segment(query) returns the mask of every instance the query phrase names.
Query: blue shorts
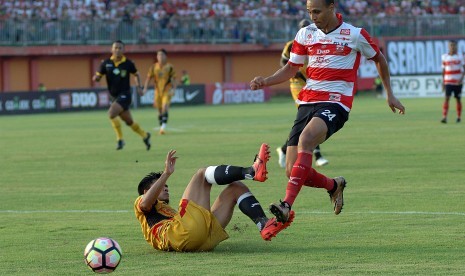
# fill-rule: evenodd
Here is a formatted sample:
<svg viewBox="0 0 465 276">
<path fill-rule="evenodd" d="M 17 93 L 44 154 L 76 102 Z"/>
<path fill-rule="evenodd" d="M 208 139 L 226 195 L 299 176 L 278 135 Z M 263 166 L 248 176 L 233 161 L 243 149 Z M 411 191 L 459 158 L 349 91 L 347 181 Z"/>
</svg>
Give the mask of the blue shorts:
<svg viewBox="0 0 465 276">
<path fill-rule="evenodd" d="M 289 136 L 287 144 L 289 146 L 298 146 L 299 138 L 305 127 L 310 121 L 313 117 L 317 117 L 322 119 L 326 123 L 328 130 L 326 136 L 326 140 L 332 135 L 342 128 L 345 122 L 348 120 L 349 114 L 343 107 L 336 103 L 328 103 L 324 103 L 306 104 L 298 106 L 298 112 Z"/>
</svg>

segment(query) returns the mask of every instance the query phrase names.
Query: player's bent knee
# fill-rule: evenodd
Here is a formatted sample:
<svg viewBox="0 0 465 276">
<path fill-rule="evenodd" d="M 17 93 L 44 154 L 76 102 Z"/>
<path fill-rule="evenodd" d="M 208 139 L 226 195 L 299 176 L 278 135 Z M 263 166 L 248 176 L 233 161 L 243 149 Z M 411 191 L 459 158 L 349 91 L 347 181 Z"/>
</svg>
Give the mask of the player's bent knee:
<svg viewBox="0 0 465 276">
<path fill-rule="evenodd" d="M 195 177 L 203 179 L 205 182 L 206 180 L 206 169 L 208 168 L 201 168 L 199 169 L 198 169 L 194 176 Z"/>
<path fill-rule="evenodd" d="M 234 198 L 238 198 L 241 195 L 245 193 L 250 191 L 248 187 L 242 182 L 238 181 L 235 181 L 228 185 L 228 187 L 224 190 L 230 193 Z"/>
</svg>

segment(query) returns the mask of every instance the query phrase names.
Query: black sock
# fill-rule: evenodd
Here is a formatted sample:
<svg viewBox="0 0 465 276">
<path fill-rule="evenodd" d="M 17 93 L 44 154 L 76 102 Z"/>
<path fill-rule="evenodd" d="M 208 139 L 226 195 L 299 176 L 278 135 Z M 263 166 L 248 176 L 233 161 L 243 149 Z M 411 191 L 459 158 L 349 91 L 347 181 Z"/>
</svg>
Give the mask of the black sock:
<svg viewBox="0 0 465 276">
<path fill-rule="evenodd" d="M 319 145 L 314 149 L 313 153 L 316 159 L 318 159 L 322 157 L 321 153 L 320 152 L 320 147 Z"/>
<path fill-rule="evenodd" d="M 214 183 L 221 185 L 229 184 L 233 182 L 238 180 L 249 179 L 253 179 L 255 172 L 252 167 L 247 167 L 247 168 L 235 166 L 225 165 L 220 165 L 215 168 L 213 176 L 214 176 Z M 207 180 L 210 180 L 209 176 L 206 175 Z M 212 167 L 207 168 L 207 173 L 209 172 L 209 168 L 214 168 Z"/>
<path fill-rule="evenodd" d="M 163 119 L 161 119 L 162 123 L 167 123 L 168 121 L 168 112 L 164 112 L 166 113 L 163 113 L 161 118 Z"/>
<path fill-rule="evenodd" d="M 239 209 L 255 223 L 259 229 L 259 231 L 261 231 L 265 225 L 268 220 L 259 202 L 258 201 L 251 192 L 247 192 L 242 195 L 238 198 L 238 205 Z"/>
<path fill-rule="evenodd" d="M 328 192 L 330 193 L 334 193 L 335 192 L 337 188 L 337 184 L 335 180 L 333 180 L 334 184 L 333 188 L 331 188 L 333 189 Z"/>
<path fill-rule="evenodd" d="M 285 143 L 281 148 L 282 151 L 285 155 L 287 151 L 287 143 Z"/>
<path fill-rule="evenodd" d="M 162 125 L 162 115 L 158 115 L 159 125 Z"/>
</svg>

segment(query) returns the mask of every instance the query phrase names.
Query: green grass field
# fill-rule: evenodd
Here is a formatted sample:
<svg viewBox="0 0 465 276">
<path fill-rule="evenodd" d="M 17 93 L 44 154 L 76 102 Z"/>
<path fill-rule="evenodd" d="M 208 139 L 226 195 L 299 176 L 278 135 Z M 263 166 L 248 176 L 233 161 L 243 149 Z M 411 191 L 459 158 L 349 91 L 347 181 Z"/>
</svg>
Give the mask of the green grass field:
<svg viewBox="0 0 465 276">
<path fill-rule="evenodd" d="M 139 136 L 124 126 L 126 145 L 123 151 L 115 151 L 115 139 L 105 111 L 0 117 L 0 190 L 0 275 L 88 275 L 92 273 L 83 262 L 83 249 L 89 241 L 100 236 L 109 236 L 118 241 L 123 249 L 123 260 L 114 275 L 414 275 L 465 275 L 465 225 L 464 182 L 465 124 L 440 124 L 442 99 L 403 99 L 407 111 L 405 116 L 391 113 L 384 100 L 369 96 L 357 96 L 348 124 L 321 147 L 330 164 L 318 170 L 331 177 L 342 175 L 348 180 L 343 213 L 334 216 L 326 191 L 319 189 L 303 188 L 294 206 L 296 217 L 294 224 L 270 242 L 263 241 L 253 223 L 237 209 L 227 230 L 231 237 L 209 253 L 170 253 L 156 251 L 146 244 L 132 210 L 132 205 L 137 195 L 136 185 L 148 171 L 162 170 L 166 151 L 176 148 L 179 158 L 176 171 L 169 181 L 172 202 L 175 207 L 190 177 L 199 167 L 220 164 L 250 165 L 261 143 L 268 142 L 273 150 L 269 166 L 269 179 L 266 183 L 246 182 L 264 207 L 284 196 L 286 181 L 283 169 L 278 167 L 275 148 L 283 143 L 295 116 L 293 105 L 288 98 L 277 98 L 265 104 L 183 107 L 172 108 L 167 136 L 161 136 L 154 130 L 156 118 L 153 108 L 133 110 L 134 117 L 145 129 L 153 131 L 153 149 L 147 153 Z M 450 121 L 455 122 L 455 104 L 451 104 Z M 221 186 L 214 186 L 211 200 L 221 191 Z"/>
</svg>

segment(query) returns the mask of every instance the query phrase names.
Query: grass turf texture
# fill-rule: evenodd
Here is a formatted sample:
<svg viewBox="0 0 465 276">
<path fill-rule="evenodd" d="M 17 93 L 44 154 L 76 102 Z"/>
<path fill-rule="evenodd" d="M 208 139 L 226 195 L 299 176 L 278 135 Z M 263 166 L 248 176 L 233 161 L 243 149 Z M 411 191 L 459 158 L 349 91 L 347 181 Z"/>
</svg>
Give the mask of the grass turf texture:
<svg viewBox="0 0 465 276">
<path fill-rule="evenodd" d="M 296 114 L 289 98 L 275 98 L 270 103 L 260 104 L 172 108 L 167 135 L 161 136 L 154 129 L 157 120 L 154 109 L 133 110 L 134 119 L 144 128 L 153 132 L 152 150 L 147 153 L 140 137 L 123 125 L 126 145 L 123 151 L 116 151 L 114 135 L 105 111 L 0 117 L 1 176 L 0 211 L 0 275 L 83 275 L 92 273 L 83 262 L 83 249 L 89 241 L 100 236 L 108 236 L 118 241 L 123 251 L 123 260 L 114 275 L 158 274 L 173 275 L 343 275 L 365 274 L 392 275 L 465 275 L 465 248 L 464 177 L 465 125 L 455 123 L 455 109 L 453 104 L 448 125 L 440 124 L 442 99 L 403 99 L 408 113 L 404 116 L 392 114 L 383 99 L 362 95 L 355 99 L 354 108 L 345 127 L 322 146 L 322 152 L 331 164 L 318 170 L 331 177 L 343 175 L 348 181 L 343 212 L 338 216 L 334 216 L 326 191 L 319 189 L 303 188 L 294 206 L 296 218 L 293 224 L 270 242 L 262 241 L 256 228 L 237 208 L 227 231 L 231 238 L 220 244 L 213 253 L 170 253 L 154 251 L 144 240 L 132 210 L 139 180 L 149 171 L 162 169 L 168 149 L 177 149 L 179 158 L 176 171 L 169 181 L 172 205 L 176 206 L 190 177 L 199 167 L 221 164 L 250 165 L 261 143 L 268 142 L 273 154 L 269 164 L 269 179 L 266 183 L 246 182 L 266 210 L 268 204 L 284 197 L 286 181 L 283 169 L 278 167 L 275 149 L 283 143 Z M 214 186 L 212 190 L 212 202 L 222 187 Z"/>
</svg>

